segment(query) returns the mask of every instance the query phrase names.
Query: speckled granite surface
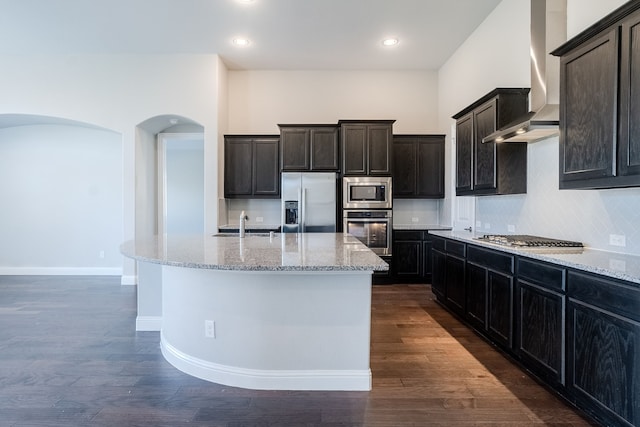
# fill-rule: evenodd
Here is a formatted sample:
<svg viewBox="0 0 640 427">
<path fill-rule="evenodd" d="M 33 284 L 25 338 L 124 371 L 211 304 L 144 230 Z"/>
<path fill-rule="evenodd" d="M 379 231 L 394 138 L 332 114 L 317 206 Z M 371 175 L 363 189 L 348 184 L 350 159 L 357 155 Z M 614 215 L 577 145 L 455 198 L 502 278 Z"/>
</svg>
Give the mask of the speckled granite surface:
<svg viewBox="0 0 640 427">
<path fill-rule="evenodd" d="M 356 238 L 340 233 L 306 233 L 300 234 L 288 233 L 284 234 L 276 233 L 273 237 L 249 235 L 242 239 L 237 236 L 185 235 L 158 236 L 142 241 L 129 241 L 122 244 L 120 248 L 123 255 L 141 261 L 181 267 L 226 270 L 253 271 L 386 271 L 390 266 Z"/>
<path fill-rule="evenodd" d="M 451 227 L 448 227 L 435 224 L 407 224 L 393 223 L 393 229 L 396 230 L 451 230 Z"/>
<path fill-rule="evenodd" d="M 515 249 L 473 239 L 481 236 L 485 233 L 472 233 L 465 231 L 433 231 L 432 234 L 465 242 L 518 255 L 549 262 L 579 270 L 595 273 L 640 284 L 640 257 L 636 256 L 596 250 L 586 248 L 580 253 L 538 253 L 524 249 Z"/>
<path fill-rule="evenodd" d="M 252 224 L 247 224 L 246 229 L 248 230 L 269 231 L 273 230 L 274 231 L 280 231 L 280 225 L 259 223 L 250 223 Z M 222 225 L 217 228 L 222 232 L 233 231 L 237 231 L 239 228 L 239 224 L 225 224 L 227 225 Z"/>
</svg>

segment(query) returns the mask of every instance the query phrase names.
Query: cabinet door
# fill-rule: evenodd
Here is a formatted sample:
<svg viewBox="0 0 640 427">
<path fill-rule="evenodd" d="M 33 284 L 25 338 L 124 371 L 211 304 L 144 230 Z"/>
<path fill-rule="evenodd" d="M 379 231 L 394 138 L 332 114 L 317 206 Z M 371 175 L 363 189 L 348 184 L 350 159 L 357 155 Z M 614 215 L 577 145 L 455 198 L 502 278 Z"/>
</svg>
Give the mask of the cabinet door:
<svg viewBox="0 0 640 427">
<path fill-rule="evenodd" d="M 301 128 L 282 128 L 281 133 L 280 141 L 282 168 L 283 171 L 304 171 L 309 170 L 310 164 L 309 144 L 310 134 L 309 129 Z"/>
<path fill-rule="evenodd" d="M 267 197 L 278 197 L 280 193 L 279 155 L 279 145 L 278 140 L 270 139 L 254 139 L 253 184 L 253 195 Z"/>
<path fill-rule="evenodd" d="M 621 53 L 620 117 L 619 139 L 620 143 L 618 164 L 621 175 L 640 175 L 640 13 L 636 13 L 622 24 Z"/>
<path fill-rule="evenodd" d="M 478 190 L 483 189 L 496 189 L 496 146 L 495 142 L 487 143 L 482 143 L 482 139 L 492 133 L 496 130 L 496 100 L 494 99 L 478 109 L 474 113 L 474 124 L 475 130 L 473 139 L 474 141 L 474 181 L 473 188 Z"/>
<path fill-rule="evenodd" d="M 417 155 L 416 186 L 415 195 L 420 198 L 444 198 L 444 138 L 437 138 L 428 138 L 419 140 L 416 147 Z M 396 190 L 396 181 L 394 181 L 394 193 Z"/>
<path fill-rule="evenodd" d="M 473 184 L 472 180 L 473 172 L 473 121 L 473 114 L 471 113 L 456 121 L 456 192 L 459 194 L 473 190 Z"/>
<path fill-rule="evenodd" d="M 432 271 L 432 259 L 431 255 L 432 247 L 432 242 L 428 240 L 422 241 L 422 276 L 425 280 L 425 282 L 430 283 L 431 279 Z"/>
<path fill-rule="evenodd" d="M 569 312 L 568 345 L 569 359 L 568 372 L 568 386 L 573 397 L 588 413 L 590 408 L 596 408 L 597 416 L 608 425 L 638 426 L 640 422 L 640 324 L 636 322 L 575 300 L 571 300 L 568 305 Z M 602 420 L 603 414 L 607 418 Z"/>
<path fill-rule="evenodd" d="M 446 280 L 446 299 L 448 306 L 461 315 L 464 315 L 465 309 L 465 259 L 447 255 L 446 258 L 445 274 Z"/>
<path fill-rule="evenodd" d="M 507 348 L 512 348 L 513 336 L 513 276 L 504 274 L 489 270 L 487 274 L 488 316 L 488 332 L 496 342 Z"/>
<path fill-rule="evenodd" d="M 618 81 L 618 33 L 617 29 L 589 42 L 579 49 L 561 58 L 560 74 L 562 91 L 561 96 L 560 121 L 561 125 L 560 140 L 560 188 L 566 188 L 563 183 L 615 176 L 615 155 L 618 112 L 617 107 Z"/>
<path fill-rule="evenodd" d="M 416 147 L 415 140 L 408 139 L 406 140 L 395 140 L 393 146 L 394 155 L 393 182 L 393 194 L 394 198 L 411 198 L 416 196 Z"/>
<path fill-rule="evenodd" d="M 367 175 L 366 159 L 367 153 L 367 127 L 363 125 L 348 124 L 350 125 L 341 125 L 342 133 L 343 163 L 343 175 Z"/>
<path fill-rule="evenodd" d="M 368 125 L 368 135 L 367 158 L 368 174 L 373 175 L 391 175 L 392 149 L 392 134 L 390 125 Z"/>
<path fill-rule="evenodd" d="M 396 241 L 393 250 L 393 258 L 395 266 L 395 272 L 397 276 L 408 278 L 419 278 L 421 274 L 422 262 L 421 264 L 422 250 L 422 241 Z"/>
<path fill-rule="evenodd" d="M 224 191 L 225 197 L 252 196 L 252 172 L 253 144 L 251 138 L 243 139 L 225 139 L 224 187 Z"/>
<path fill-rule="evenodd" d="M 467 293 L 466 297 L 467 301 L 466 308 L 467 308 L 466 317 L 478 330 L 486 330 L 487 324 L 487 269 L 481 266 L 471 263 L 467 263 Z"/>
<path fill-rule="evenodd" d="M 310 148 L 311 154 L 310 169 L 314 171 L 335 171 L 339 170 L 338 132 L 336 126 L 335 128 L 319 128 L 310 130 Z"/>
<path fill-rule="evenodd" d="M 546 381 L 554 385 L 564 385 L 565 381 L 564 371 L 565 349 L 564 343 L 565 339 L 565 296 L 559 293 L 519 279 L 517 285 L 518 298 L 517 303 L 517 330 L 518 354 L 526 363 L 529 368 Z"/>
<path fill-rule="evenodd" d="M 432 281 L 431 281 L 433 293 L 440 299 L 444 298 L 445 294 L 445 283 L 446 277 L 445 273 L 446 269 L 446 255 L 442 252 L 436 249 L 432 249 Z"/>
</svg>

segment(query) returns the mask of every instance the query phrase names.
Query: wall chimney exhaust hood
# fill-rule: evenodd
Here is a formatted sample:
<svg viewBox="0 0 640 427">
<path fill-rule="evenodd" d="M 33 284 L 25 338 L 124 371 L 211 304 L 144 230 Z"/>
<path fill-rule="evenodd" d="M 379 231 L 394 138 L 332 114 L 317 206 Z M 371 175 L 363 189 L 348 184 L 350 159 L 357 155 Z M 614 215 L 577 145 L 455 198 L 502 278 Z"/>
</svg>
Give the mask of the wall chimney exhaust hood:
<svg viewBox="0 0 640 427">
<path fill-rule="evenodd" d="M 482 142 L 536 142 L 557 135 L 559 131 L 559 75 L 560 69 L 559 58 L 549 54 L 552 50 L 566 41 L 566 0 L 531 0 L 531 44 L 530 48 L 531 62 L 531 81 L 530 104 L 531 111 L 524 116 L 484 138 Z"/>
</svg>

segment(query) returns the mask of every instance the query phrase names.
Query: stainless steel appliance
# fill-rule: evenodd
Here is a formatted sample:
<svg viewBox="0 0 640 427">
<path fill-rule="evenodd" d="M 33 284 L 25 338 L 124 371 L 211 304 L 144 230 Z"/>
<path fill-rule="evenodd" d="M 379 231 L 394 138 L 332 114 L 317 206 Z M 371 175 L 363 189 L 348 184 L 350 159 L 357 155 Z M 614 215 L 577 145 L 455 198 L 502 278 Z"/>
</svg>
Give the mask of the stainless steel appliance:
<svg viewBox="0 0 640 427">
<path fill-rule="evenodd" d="M 352 235 L 357 238 L 370 248 L 375 253 L 379 255 L 391 255 L 392 214 L 392 210 L 343 210 L 343 231 Z"/>
<path fill-rule="evenodd" d="M 476 240 L 503 246 L 539 252 L 581 252 L 583 248 L 583 244 L 579 242 L 555 239 L 543 237 L 527 235 L 508 235 L 486 234 L 482 236 L 474 239 Z"/>
<path fill-rule="evenodd" d="M 379 177 L 367 176 L 365 177 L 343 177 L 343 209 L 392 209 L 392 177 Z"/>
<path fill-rule="evenodd" d="M 336 200 L 337 173 L 310 173 L 284 172 L 281 179 L 282 221 L 282 233 L 323 232 L 335 232 L 337 211 Z"/>
</svg>

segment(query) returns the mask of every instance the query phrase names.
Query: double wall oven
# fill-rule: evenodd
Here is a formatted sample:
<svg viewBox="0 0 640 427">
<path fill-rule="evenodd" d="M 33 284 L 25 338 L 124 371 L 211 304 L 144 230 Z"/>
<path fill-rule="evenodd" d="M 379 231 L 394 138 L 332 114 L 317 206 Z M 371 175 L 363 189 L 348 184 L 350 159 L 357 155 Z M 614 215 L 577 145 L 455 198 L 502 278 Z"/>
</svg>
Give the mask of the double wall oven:
<svg viewBox="0 0 640 427">
<path fill-rule="evenodd" d="M 392 177 L 343 177 L 343 231 L 352 235 L 359 239 L 378 255 L 391 255 L 392 213 Z"/>
</svg>

